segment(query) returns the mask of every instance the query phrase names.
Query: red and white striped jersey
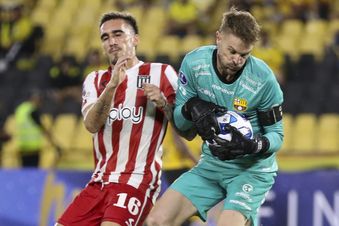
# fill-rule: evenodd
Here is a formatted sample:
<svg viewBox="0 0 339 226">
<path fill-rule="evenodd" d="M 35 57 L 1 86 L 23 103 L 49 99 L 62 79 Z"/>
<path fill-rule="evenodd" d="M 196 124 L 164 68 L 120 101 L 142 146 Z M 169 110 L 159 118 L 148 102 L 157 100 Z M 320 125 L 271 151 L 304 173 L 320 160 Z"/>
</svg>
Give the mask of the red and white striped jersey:
<svg viewBox="0 0 339 226">
<path fill-rule="evenodd" d="M 162 110 L 155 107 L 154 103 L 147 99 L 142 88 L 143 83 L 149 83 L 158 86 L 166 98 L 169 103 L 173 103 L 175 99 L 175 94 L 177 87 L 177 75 L 174 69 L 170 65 L 158 63 L 145 63 L 140 61 L 139 63 L 126 71 L 126 79 L 118 86 L 114 97 L 112 101 L 110 112 L 105 124 L 97 133 L 93 134 L 94 154 L 96 167 L 92 176 L 92 181 L 107 183 L 111 182 L 128 184 L 136 188 L 145 188 L 149 190 L 149 196 L 155 201 L 160 191 L 160 183 L 162 160 L 161 161 L 162 151 L 161 145 L 165 134 L 166 128 L 168 122 Z M 83 101 L 82 112 L 87 107 L 95 102 L 105 88 L 111 76 L 111 68 L 105 71 L 102 70 L 90 73 L 85 80 L 83 84 Z"/>
</svg>

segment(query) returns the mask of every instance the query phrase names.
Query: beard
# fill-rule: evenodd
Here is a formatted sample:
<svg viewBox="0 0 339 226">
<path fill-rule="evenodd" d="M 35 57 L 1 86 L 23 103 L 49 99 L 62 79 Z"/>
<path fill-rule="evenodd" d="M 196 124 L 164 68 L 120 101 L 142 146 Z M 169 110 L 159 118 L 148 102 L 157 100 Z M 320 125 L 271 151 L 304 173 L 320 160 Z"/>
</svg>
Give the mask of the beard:
<svg viewBox="0 0 339 226">
<path fill-rule="evenodd" d="M 110 61 L 111 64 L 114 65 L 116 64 L 119 58 L 119 54 L 117 53 L 109 55 Z"/>
<path fill-rule="evenodd" d="M 236 74 L 240 69 L 239 67 L 235 66 L 230 66 L 226 63 L 219 61 L 220 63 L 218 69 L 219 69 L 221 74 L 225 76 L 232 76 Z"/>
</svg>

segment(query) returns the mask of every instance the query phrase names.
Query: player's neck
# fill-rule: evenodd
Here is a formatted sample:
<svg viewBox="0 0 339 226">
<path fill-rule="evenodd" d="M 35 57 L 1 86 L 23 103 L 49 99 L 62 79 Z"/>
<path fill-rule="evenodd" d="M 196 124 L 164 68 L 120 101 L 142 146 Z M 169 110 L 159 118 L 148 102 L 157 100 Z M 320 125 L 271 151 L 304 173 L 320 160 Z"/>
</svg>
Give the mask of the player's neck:
<svg viewBox="0 0 339 226">
<path fill-rule="evenodd" d="M 225 80 L 229 82 L 233 80 L 235 76 L 235 74 L 228 73 L 227 70 L 226 70 L 223 68 L 219 66 L 221 65 L 217 64 L 217 68 L 219 72 L 219 73 Z"/>
<path fill-rule="evenodd" d="M 139 61 L 139 60 L 135 55 L 132 59 L 127 61 L 126 69 L 127 67 L 127 69 L 131 68 L 140 62 Z"/>
</svg>

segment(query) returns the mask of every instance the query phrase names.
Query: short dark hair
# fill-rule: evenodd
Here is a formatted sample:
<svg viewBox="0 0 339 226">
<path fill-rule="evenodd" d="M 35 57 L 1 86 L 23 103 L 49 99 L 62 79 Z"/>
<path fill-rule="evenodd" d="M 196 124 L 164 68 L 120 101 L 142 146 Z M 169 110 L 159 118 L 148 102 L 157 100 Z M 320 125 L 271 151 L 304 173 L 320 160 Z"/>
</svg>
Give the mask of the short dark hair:
<svg viewBox="0 0 339 226">
<path fill-rule="evenodd" d="M 256 20 L 249 12 L 237 10 L 235 7 L 232 7 L 229 12 L 224 13 L 223 16 L 222 22 L 219 28 L 220 33 L 221 32 L 230 32 L 241 39 L 243 41 L 248 44 L 252 44 L 257 41 L 259 40 L 260 34 L 260 27 Z"/>
<path fill-rule="evenodd" d="M 103 14 L 100 20 L 99 27 L 100 28 L 102 24 L 109 20 L 112 20 L 121 19 L 128 23 L 133 29 L 135 34 L 137 34 L 139 33 L 137 23 L 135 18 L 130 14 L 126 12 L 110 12 Z"/>
</svg>

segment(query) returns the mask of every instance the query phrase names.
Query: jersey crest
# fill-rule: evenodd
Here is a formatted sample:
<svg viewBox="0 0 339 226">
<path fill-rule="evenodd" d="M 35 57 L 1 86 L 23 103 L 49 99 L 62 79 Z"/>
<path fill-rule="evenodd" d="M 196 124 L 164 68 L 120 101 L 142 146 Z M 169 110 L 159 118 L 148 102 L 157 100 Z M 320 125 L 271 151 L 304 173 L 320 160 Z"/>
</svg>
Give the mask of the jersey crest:
<svg viewBox="0 0 339 226">
<path fill-rule="evenodd" d="M 236 97 L 233 102 L 233 105 L 234 109 L 235 109 L 239 111 L 246 111 L 248 104 L 246 99 L 238 97 Z"/>
</svg>

